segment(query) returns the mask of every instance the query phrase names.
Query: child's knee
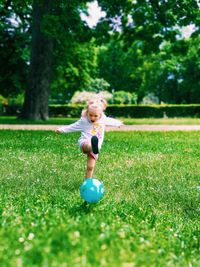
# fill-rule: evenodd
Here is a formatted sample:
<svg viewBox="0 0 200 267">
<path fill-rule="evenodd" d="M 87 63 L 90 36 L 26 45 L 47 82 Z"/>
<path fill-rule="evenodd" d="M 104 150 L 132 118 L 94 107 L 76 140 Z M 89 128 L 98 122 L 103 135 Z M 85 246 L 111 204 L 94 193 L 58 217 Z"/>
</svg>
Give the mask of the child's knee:
<svg viewBox="0 0 200 267">
<path fill-rule="evenodd" d="M 85 142 L 82 146 L 82 152 L 85 154 L 91 151 L 91 147 L 89 143 L 87 142 Z"/>
</svg>

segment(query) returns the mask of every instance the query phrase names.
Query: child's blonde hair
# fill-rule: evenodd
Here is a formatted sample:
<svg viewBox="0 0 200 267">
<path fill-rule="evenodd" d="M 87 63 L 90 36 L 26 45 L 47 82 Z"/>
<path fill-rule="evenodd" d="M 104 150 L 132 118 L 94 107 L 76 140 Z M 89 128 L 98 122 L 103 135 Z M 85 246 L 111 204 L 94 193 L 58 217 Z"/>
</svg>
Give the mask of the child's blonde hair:
<svg viewBox="0 0 200 267">
<path fill-rule="evenodd" d="M 95 109 L 103 113 L 107 106 L 107 101 L 99 94 L 96 95 L 90 99 L 87 103 L 87 105 L 86 109 L 83 110 L 81 114 L 82 117 L 87 117 L 88 111 L 90 109 L 94 109 L 95 111 Z"/>
</svg>

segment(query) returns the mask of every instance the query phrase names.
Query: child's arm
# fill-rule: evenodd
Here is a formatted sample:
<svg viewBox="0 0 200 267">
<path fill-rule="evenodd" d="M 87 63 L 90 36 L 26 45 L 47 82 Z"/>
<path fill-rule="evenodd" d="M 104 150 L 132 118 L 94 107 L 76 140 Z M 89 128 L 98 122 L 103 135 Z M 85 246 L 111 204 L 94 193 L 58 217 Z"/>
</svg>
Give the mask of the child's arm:
<svg viewBox="0 0 200 267">
<path fill-rule="evenodd" d="M 124 125 L 122 121 L 115 119 L 114 118 L 106 117 L 105 120 L 105 125 L 110 126 L 117 126 L 118 127 Z"/>
<path fill-rule="evenodd" d="M 82 130 L 82 121 L 81 119 L 76 122 L 72 124 L 66 126 L 60 127 L 55 130 L 56 133 L 66 133 L 80 131 Z"/>
</svg>

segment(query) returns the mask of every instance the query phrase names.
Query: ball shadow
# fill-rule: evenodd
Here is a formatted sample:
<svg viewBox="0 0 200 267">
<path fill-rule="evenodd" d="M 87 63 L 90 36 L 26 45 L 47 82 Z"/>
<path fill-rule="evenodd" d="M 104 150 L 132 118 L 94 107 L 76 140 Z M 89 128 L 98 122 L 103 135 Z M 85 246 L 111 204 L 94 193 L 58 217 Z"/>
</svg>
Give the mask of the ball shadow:
<svg viewBox="0 0 200 267">
<path fill-rule="evenodd" d="M 90 214 L 93 210 L 94 212 L 95 206 L 96 208 L 97 203 L 93 203 L 81 202 L 83 203 L 78 203 L 72 206 L 69 210 L 69 214 L 73 217 L 79 217 L 81 215 L 85 215 Z"/>
</svg>

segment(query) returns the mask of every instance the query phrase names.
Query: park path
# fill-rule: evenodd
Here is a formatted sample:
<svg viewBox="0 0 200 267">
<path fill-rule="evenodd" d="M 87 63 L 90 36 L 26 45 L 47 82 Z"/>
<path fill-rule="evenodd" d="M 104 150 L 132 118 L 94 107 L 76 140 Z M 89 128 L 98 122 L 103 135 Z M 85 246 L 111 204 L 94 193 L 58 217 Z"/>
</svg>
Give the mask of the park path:
<svg viewBox="0 0 200 267">
<path fill-rule="evenodd" d="M 106 131 L 200 131 L 200 125 L 124 125 L 120 127 L 106 127 Z M 0 124 L 0 130 L 3 129 L 22 130 L 44 130 L 53 131 L 57 128 L 63 126 L 63 125 L 27 125 L 4 124 Z"/>
</svg>

